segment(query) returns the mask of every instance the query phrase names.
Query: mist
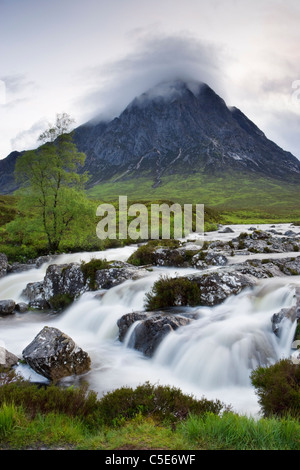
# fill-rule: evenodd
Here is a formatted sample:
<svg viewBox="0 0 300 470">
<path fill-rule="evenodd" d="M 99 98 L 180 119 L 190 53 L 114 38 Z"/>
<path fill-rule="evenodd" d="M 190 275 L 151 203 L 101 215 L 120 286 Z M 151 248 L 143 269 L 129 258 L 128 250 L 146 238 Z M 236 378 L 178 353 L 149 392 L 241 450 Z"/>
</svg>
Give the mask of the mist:
<svg viewBox="0 0 300 470">
<path fill-rule="evenodd" d="M 223 63 L 228 59 L 222 49 L 214 44 L 202 42 L 188 35 L 182 35 L 172 36 L 143 36 L 138 39 L 139 45 L 135 51 L 117 61 L 89 69 L 84 71 L 85 78 L 88 82 L 91 90 L 76 104 L 86 111 L 85 118 L 96 120 L 110 120 L 117 116 L 126 108 L 128 104 L 141 94 L 163 82 L 174 80 L 182 80 L 190 82 L 198 81 L 206 83 L 226 100 L 226 87 L 224 81 Z"/>
</svg>

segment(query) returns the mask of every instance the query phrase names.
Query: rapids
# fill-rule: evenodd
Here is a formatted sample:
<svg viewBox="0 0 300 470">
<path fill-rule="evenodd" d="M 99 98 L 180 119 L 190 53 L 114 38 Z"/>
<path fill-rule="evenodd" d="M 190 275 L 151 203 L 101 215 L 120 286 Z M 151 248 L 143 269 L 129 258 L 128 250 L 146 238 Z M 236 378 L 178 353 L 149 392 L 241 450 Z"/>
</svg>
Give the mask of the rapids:
<svg viewBox="0 0 300 470">
<path fill-rule="evenodd" d="M 189 325 L 169 334 L 163 341 L 153 357 L 149 359 L 129 347 L 134 325 L 129 331 L 124 343 L 119 343 L 117 321 L 123 314 L 144 309 L 145 294 L 162 274 L 174 275 L 195 272 L 193 268 L 155 268 L 143 278 L 127 281 L 106 291 L 87 292 L 60 314 L 30 312 L 0 318 L 0 341 L 8 350 L 21 357 L 22 351 L 45 325 L 57 327 L 74 339 L 80 347 L 89 353 L 92 361 L 92 370 L 81 377 L 64 379 L 62 383 L 69 384 L 87 381 L 90 388 L 101 394 L 125 385 L 134 387 L 146 381 L 175 386 L 200 398 L 219 399 L 232 407 L 235 411 L 246 414 L 258 415 L 259 407 L 255 393 L 249 378 L 252 369 L 258 366 L 271 364 L 283 357 L 290 356 L 296 324 L 287 320 L 282 323 L 279 338 L 272 332 L 271 317 L 282 308 L 292 306 L 294 302 L 295 286 L 300 286 L 300 277 L 284 277 L 276 279 L 261 280 L 253 290 L 248 289 L 236 296 L 232 296 L 220 305 L 213 307 L 184 308 L 198 313 L 198 318 Z M 49 262 L 39 268 L 8 275 L 0 280 L 0 299 L 22 300 L 22 291 L 27 283 L 42 280 Z M 59 256 L 52 262 L 59 263 L 88 260 L 94 257 L 126 261 L 137 246 L 129 246 L 95 253 L 81 253 Z M 20 365 L 16 368 L 22 375 L 35 381 L 46 381 L 25 365 Z M 235 226 L 235 234 L 214 234 L 215 239 L 227 239 L 238 234 Z M 245 227 L 239 226 L 240 231 L 245 231 Z M 212 233 L 207 238 L 211 239 Z"/>
</svg>

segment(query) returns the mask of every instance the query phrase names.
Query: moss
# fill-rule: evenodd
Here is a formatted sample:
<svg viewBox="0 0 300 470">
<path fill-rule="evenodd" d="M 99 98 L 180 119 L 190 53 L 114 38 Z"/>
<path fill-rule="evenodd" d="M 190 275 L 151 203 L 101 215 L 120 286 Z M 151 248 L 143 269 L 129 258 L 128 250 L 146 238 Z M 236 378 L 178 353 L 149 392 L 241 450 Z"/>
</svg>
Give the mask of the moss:
<svg viewBox="0 0 300 470">
<path fill-rule="evenodd" d="M 89 283 L 89 287 L 92 291 L 96 289 L 96 273 L 98 270 L 107 269 L 110 267 L 110 263 L 105 259 L 92 259 L 91 261 L 87 262 L 82 262 L 81 267 L 81 269 L 83 273 L 85 283 L 87 282 Z"/>
<path fill-rule="evenodd" d="M 71 305 L 74 300 L 74 296 L 73 296 L 69 294 L 58 294 L 54 296 L 48 301 L 48 302 L 52 309 L 53 308 L 55 310 L 62 310 L 66 308 L 70 305 Z"/>
<path fill-rule="evenodd" d="M 180 246 L 180 242 L 174 238 L 169 240 L 151 240 L 146 244 L 141 246 L 131 255 L 127 261 L 131 264 L 138 266 L 155 264 L 155 250 L 160 247 L 166 247 L 171 249 L 175 249 Z M 182 261 L 178 260 L 179 266 Z"/>
</svg>

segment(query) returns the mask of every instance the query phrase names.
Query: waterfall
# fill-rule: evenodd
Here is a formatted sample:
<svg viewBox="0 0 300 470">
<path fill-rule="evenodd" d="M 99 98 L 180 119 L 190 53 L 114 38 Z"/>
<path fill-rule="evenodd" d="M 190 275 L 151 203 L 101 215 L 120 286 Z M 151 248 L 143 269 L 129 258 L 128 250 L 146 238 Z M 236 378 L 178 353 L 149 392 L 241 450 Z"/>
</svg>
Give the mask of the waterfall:
<svg viewBox="0 0 300 470">
<path fill-rule="evenodd" d="M 210 399 L 219 399 L 233 405 L 235 410 L 245 413 L 257 413 L 259 409 L 254 391 L 249 378 L 251 371 L 259 365 L 271 364 L 283 357 L 289 357 L 296 325 L 289 320 L 283 321 L 277 337 L 272 330 L 271 317 L 283 308 L 294 305 L 295 285 L 300 285 L 300 277 L 288 277 L 261 280 L 256 288 L 246 290 L 214 307 L 183 308 L 182 311 L 197 314 L 197 319 L 166 336 L 152 358 L 147 358 L 130 347 L 136 324 L 131 327 L 123 343 L 119 342 L 117 321 L 123 314 L 144 310 L 145 295 L 162 274 L 173 276 L 196 272 L 191 268 L 154 268 L 143 277 L 135 280 L 128 280 L 110 289 L 96 292 L 86 292 L 63 312 L 57 315 L 44 312 L 31 312 L 0 318 L 0 339 L 7 349 L 21 357 L 22 351 L 45 325 L 57 327 L 73 338 L 79 346 L 90 354 L 92 361 L 92 370 L 84 376 L 91 388 L 100 394 L 121 386 L 135 386 L 146 381 L 175 386 L 198 397 L 205 396 Z M 0 299 L 21 300 L 22 291 L 28 282 L 42 281 L 49 262 L 39 268 L 8 275 L 0 280 Z M 80 253 L 56 257 L 54 263 L 63 263 L 87 261 L 94 257 L 126 261 L 136 247 L 131 246 L 94 253 Z M 26 376 L 37 378 L 26 366 L 19 365 L 18 370 Z M 74 383 L 74 378 L 67 378 L 66 382 Z"/>
</svg>

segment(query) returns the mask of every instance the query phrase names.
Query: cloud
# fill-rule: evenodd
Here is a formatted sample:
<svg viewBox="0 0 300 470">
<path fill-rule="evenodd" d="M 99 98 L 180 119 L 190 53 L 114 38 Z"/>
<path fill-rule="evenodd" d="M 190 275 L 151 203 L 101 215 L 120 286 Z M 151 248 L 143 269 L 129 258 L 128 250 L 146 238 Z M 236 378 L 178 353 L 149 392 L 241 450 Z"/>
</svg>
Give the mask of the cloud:
<svg viewBox="0 0 300 470">
<path fill-rule="evenodd" d="M 226 94 L 223 81 L 224 75 L 223 65 L 228 59 L 222 47 L 196 39 L 190 35 L 185 33 L 174 35 L 150 34 L 140 31 L 136 31 L 135 46 L 132 52 L 119 60 L 86 70 L 81 78 L 89 85 L 89 89 L 78 105 L 87 109 L 91 116 L 100 115 L 104 118 L 110 119 L 116 116 L 137 96 L 163 81 L 175 79 L 196 80 L 205 82 L 224 98 Z"/>
<path fill-rule="evenodd" d="M 48 123 L 45 119 L 41 119 L 33 124 L 29 129 L 19 132 L 15 137 L 11 139 L 11 146 L 13 149 L 26 150 L 35 149 L 38 145 L 38 138 L 44 130 L 48 127 Z"/>
</svg>

